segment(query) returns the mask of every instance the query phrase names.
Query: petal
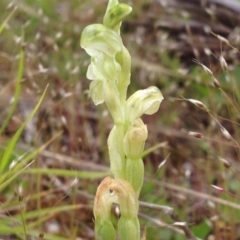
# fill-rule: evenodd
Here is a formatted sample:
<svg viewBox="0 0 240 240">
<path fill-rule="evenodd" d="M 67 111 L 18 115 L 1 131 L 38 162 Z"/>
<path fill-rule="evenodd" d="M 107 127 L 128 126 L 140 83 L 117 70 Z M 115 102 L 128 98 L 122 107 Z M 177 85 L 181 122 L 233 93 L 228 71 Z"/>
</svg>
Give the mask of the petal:
<svg viewBox="0 0 240 240">
<path fill-rule="evenodd" d="M 90 88 L 89 86 L 90 91 L 90 95 L 95 105 L 98 105 L 104 102 L 104 98 L 103 83 L 102 81 L 92 81 L 90 84 Z"/>
<path fill-rule="evenodd" d="M 108 28 L 101 24 L 94 24 L 87 26 L 83 31 L 81 37 L 80 43 L 81 47 L 85 49 L 88 54 L 93 57 L 98 56 L 99 52 L 102 52 L 107 55 L 111 57 L 115 57 L 116 53 L 120 51 L 121 51 L 122 45 L 122 41 L 120 35 L 118 35 L 115 31 Z"/>
<path fill-rule="evenodd" d="M 99 67 L 100 61 L 98 60 L 101 60 L 101 56 L 104 54 L 100 53 L 99 52 L 99 57 L 93 57 L 91 58 L 91 62 L 88 68 L 86 76 L 89 80 L 99 80 L 104 81 L 105 79 L 105 78 L 101 72 L 101 68 L 100 70 Z"/>
<path fill-rule="evenodd" d="M 113 119 L 115 124 L 119 123 L 123 123 L 124 119 L 124 108 L 121 104 L 120 99 L 120 95 L 115 82 L 111 81 L 105 81 L 104 85 L 105 101 L 105 102 L 110 113 Z"/>
<path fill-rule="evenodd" d="M 157 87 L 152 86 L 146 89 L 137 91 L 127 100 L 125 109 L 126 119 L 128 119 L 130 123 L 131 122 L 137 118 L 141 117 L 144 113 L 150 115 L 158 111 L 161 101 L 162 103 L 163 97 L 160 91 Z"/>
<path fill-rule="evenodd" d="M 112 81 L 118 81 L 121 72 L 121 68 L 120 64 L 111 57 L 108 56 L 103 54 L 104 53 L 100 53 L 99 56 L 95 57 L 93 57 L 92 56 L 91 63 L 88 68 L 87 74 L 87 78 L 91 80 L 99 80 L 103 81 L 107 80 Z"/>
</svg>

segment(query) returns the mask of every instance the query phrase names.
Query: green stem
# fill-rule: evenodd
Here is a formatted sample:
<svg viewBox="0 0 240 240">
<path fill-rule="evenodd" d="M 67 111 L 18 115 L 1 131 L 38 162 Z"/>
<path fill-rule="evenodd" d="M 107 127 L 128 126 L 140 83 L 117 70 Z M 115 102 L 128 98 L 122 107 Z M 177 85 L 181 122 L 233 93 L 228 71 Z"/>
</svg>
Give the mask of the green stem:
<svg viewBox="0 0 240 240">
<path fill-rule="evenodd" d="M 120 125 L 120 123 L 116 125 L 115 124 L 109 135 L 108 142 L 108 146 L 110 162 L 110 168 L 115 178 L 118 178 L 125 179 L 125 175 L 126 161 L 123 148 L 124 130 L 124 125 L 122 122 Z"/>
</svg>

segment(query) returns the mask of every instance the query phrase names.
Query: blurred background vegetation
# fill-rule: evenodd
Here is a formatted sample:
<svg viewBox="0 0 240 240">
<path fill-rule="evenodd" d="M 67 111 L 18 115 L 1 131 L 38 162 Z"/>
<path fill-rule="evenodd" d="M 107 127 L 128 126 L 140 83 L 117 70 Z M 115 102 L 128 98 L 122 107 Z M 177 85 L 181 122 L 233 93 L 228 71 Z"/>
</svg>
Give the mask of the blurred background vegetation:
<svg viewBox="0 0 240 240">
<path fill-rule="evenodd" d="M 240 173 L 239 151 L 240 97 L 239 93 L 240 83 L 239 51 L 240 47 L 240 2 L 232 0 L 227 1 L 219 0 L 192 1 L 182 0 L 127 0 L 121 1 L 133 6 L 133 12 L 122 24 L 122 38 L 132 57 L 132 82 L 128 93 L 154 85 L 160 88 L 165 98 L 158 113 L 152 116 L 145 116 L 144 121 L 148 125 L 149 137 L 146 146 L 146 154 L 144 158 L 146 179 L 139 199 L 143 202 L 169 206 L 174 208 L 181 222 L 186 222 L 195 236 L 201 239 L 231 240 L 240 239 L 239 171 Z M 45 146 L 34 158 L 32 165 L 23 171 L 0 192 L 0 239 L 93 239 L 93 220 L 92 207 L 94 194 L 102 177 L 108 175 L 107 137 L 112 123 L 104 105 L 95 107 L 88 95 L 88 81 L 85 76 L 90 59 L 79 45 L 80 34 L 86 25 L 102 22 L 108 0 L 20 0 L 13 2 L 0 0 L 0 25 L 7 21 L 0 35 L 0 123 L 3 124 L 12 106 L 19 69 L 20 51 L 24 51 L 25 57 L 21 88 L 15 111 L 0 137 L 0 154 L 7 150 L 7 144 L 32 111 L 48 84 L 48 89 L 40 108 L 37 113 L 28 123 L 11 155 L 9 164 L 33 149 Z M 140 210 L 141 224 L 149 240 L 190 239 L 166 212 L 141 206 Z M 213 84 L 213 78 L 205 71 L 201 64 L 210 69 L 220 85 L 220 89 Z M 209 111 L 205 111 L 186 99 L 195 99 L 206 105 Z M 229 65 L 227 69 L 221 69 L 221 55 Z M 197 132 L 201 138 L 194 137 L 192 132 Z M 197 58 L 201 65 L 192 61 Z M 158 167 L 166 159 L 164 166 Z M 53 138 L 51 143 L 47 144 Z"/>
</svg>

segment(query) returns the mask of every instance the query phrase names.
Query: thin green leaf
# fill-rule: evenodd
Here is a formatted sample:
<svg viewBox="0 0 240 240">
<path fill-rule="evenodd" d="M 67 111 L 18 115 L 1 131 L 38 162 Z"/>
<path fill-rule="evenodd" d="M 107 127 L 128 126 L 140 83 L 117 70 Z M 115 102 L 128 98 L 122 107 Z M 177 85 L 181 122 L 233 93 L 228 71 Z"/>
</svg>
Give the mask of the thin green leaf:
<svg viewBox="0 0 240 240">
<path fill-rule="evenodd" d="M 7 23 L 12 16 L 16 10 L 18 8 L 14 8 L 10 13 L 8 16 L 0 26 L 0 35 L 1 33 L 5 27 Z"/>
<path fill-rule="evenodd" d="M 12 175 L 8 178 L 7 179 L 7 180 L 0 184 L 0 191 L 2 191 L 5 187 L 9 185 L 10 181 L 11 182 L 19 175 L 24 171 L 24 169 L 28 168 L 33 162 L 33 161 L 31 162 L 26 166 L 22 169 L 16 173 Z M 5 178 L 5 175 L 4 176 Z M 1 180 L 2 182 L 2 179 Z"/>
<path fill-rule="evenodd" d="M 87 205 L 79 204 L 75 204 L 77 205 L 72 205 L 56 206 L 48 208 L 40 209 L 34 211 L 26 212 L 24 214 L 25 221 L 32 219 L 39 218 L 43 217 L 47 215 L 50 217 L 58 213 L 66 211 L 69 212 L 69 211 L 79 209 L 87 207 L 85 206 Z M 13 217 L 20 220 L 21 220 L 21 218 L 20 214 L 18 215 Z"/>
<path fill-rule="evenodd" d="M 78 171 L 62 169 L 49 169 L 35 168 L 33 169 L 27 169 L 24 171 L 25 173 L 36 174 L 46 174 L 58 176 L 67 177 L 74 177 L 82 179 L 99 179 L 107 176 L 111 173 L 109 172 L 98 172 L 82 171 Z"/>
<path fill-rule="evenodd" d="M 17 142 L 20 136 L 28 122 L 29 122 L 37 111 L 41 104 L 43 100 L 47 90 L 47 87 L 46 87 L 40 99 L 35 107 L 26 120 L 21 126 L 12 138 L 8 144 L 6 151 L 5 151 L 3 156 L 1 160 L 0 167 L 0 174 L 2 174 L 6 168 L 8 166 L 12 163 L 10 163 L 10 158 Z"/>
<path fill-rule="evenodd" d="M 13 100 L 13 102 L 11 105 L 11 107 L 8 114 L 4 120 L 3 124 L 1 125 L 0 132 L 0 136 L 8 124 L 10 120 L 11 119 L 14 112 L 18 103 L 19 98 L 21 89 L 21 82 L 23 74 L 24 66 L 25 56 L 25 52 L 23 48 L 21 48 L 20 53 L 20 55 L 18 67 L 18 71 L 16 80 L 15 89 Z M 23 34 L 22 35 L 22 39 L 24 39 Z"/>
<path fill-rule="evenodd" d="M 9 182 L 11 182 L 26 169 L 32 164 L 28 162 L 31 161 L 37 154 L 43 150 L 53 141 L 62 134 L 60 132 L 52 138 L 46 143 L 40 147 L 24 157 L 14 168 L 12 171 L 9 171 L 3 174 L 0 179 L 0 191 L 1 191 L 11 183 Z M 26 166 L 24 165 L 29 164 Z"/>
</svg>

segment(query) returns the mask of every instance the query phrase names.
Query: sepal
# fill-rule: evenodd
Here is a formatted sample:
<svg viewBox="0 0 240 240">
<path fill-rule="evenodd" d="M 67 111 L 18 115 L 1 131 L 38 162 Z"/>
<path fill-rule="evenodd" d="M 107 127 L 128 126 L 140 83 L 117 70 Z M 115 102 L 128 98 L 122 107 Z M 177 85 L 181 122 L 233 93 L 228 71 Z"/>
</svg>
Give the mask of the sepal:
<svg viewBox="0 0 240 240">
<path fill-rule="evenodd" d="M 110 57 L 115 57 L 116 53 L 120 51 L 121 51 L 122 45 L 122 41 L 120 35 L 113 30 L 108 28 L 102 24 L 94 24 L 87 26 L 83 31 L 81 37 L 80 44 L 82 48 L 84 48 L 87 53 L 92 57 L 98 56 L 101 52 L 109 56 Z"/>
<path fill-rule="evenodd" d="M 89 88 L 90 90 L 90 95 L 95 105 L 98 105 L 104 102 L 104 98 L 103 83 L 102 81 L 92 81 L 90 84 Z"/>
<path fill-rule="evenodd" d="M 95 57 L 93 57 L 92 56 L 91 63 L 88 68 L 87 73 L 87 75 L 86 75 L 89 80 L 99 80 L 104 81 L 109 80 L 117 82 L 118 81 L 121 70 L 121 67 L 117 61 L 115 61 L 115 59 L 103 54 L 104 53 L 99 53 L 99 56 Z"/>
</svg>

